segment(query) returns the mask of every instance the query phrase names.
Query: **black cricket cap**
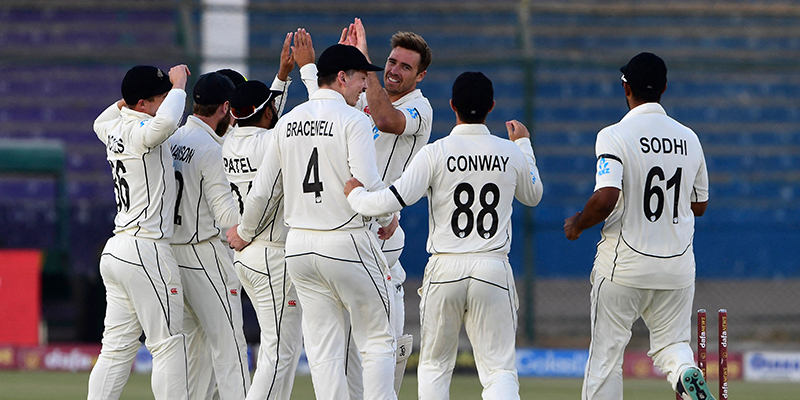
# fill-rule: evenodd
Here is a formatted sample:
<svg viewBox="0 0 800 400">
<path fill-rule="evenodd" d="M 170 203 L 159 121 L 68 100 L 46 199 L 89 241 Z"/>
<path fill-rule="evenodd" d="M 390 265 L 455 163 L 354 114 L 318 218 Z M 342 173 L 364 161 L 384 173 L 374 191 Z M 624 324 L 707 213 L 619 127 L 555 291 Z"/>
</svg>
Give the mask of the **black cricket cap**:
<svg viewBox="0 0 800 400">
<path fill-rule="evenodd" d="M 236 87 L 230 99 L 231 111 L 235 119 L 246 119 L 254 115 L 276 97 L 284 92 L 271 90 L 266 84 L 257 80 L 251 80 L 243 83 Z"/>
<path fill-rule="evenodd" d="M 224 75 L 214 72 L 210 72 L 200 76 L 194 86 L 192 98 L 195 104 L 204 105 L 218 105 L 230 100 L 231 95 L 235 87 L 232 81 Z"/>
<path fill-rule="evenodd" d="M 621 67 L 620 70 L 623 74 L 623 80 L 629 84 L 634 92 L 646 94 L 660 94 L 667 82 L 667 69 L 663 60 L 655 54 L 647 52 L 642 52 L 631 59 L 626 65 Z"/>
<path fill-rule="evenodd" d="M 127 104 L 133 106 L 140 100 L 145 99 L 168 92 L 172 88 L 172 84 L 167 73 L 154 66 L 138 65 L 128 70 L 122 82 L 121 89 L 123 98 Z"/>
<path fill-rule="evenodd" d="M 383 68 L 369 63 L 363 53 L 354 46 L 336 44 L 327 48 L 320 56 L 317 62 L 318 76 L 324 76 L 337 73 L 340 71 L 354 70 L 377 71 L 383 70 Z"/>
<path fill-rule="evenodd" d="M 226 76 L 233 82 L 234 86 L 238 86 L 248 80 L 240 73 L 232 69 L 221 69 L 216 71 L 216 72 Z"/>
<path fill-rule="evenodd" d="M 493 106 L 493 86 L 491 80 L 482 73 L 468 71 L 459 75 L 455 81 L 452 88 L 452 98 L 453 105 L 463 117 L 470 118 L 470 116 L 485 116 Z"/>
</svg>

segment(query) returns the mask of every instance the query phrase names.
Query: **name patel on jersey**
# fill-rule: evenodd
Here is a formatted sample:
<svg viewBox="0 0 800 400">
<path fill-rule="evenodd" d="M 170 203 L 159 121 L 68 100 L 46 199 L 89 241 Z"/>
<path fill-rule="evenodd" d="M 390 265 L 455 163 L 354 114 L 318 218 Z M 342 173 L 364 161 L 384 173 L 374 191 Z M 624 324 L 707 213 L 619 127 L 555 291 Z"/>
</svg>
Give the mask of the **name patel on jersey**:
<svg viewBox="0 0 800 400">
<path fill-rule="evenodd" d="M 668 138 L 662 138 L 654 137 L 650 138 L 644 137 L 640 138 L 641 151 L 646 154 L 651 152 L 654 153 L 673 154 L 687 156 L 688 154 L 688 147 L 686 139 Z"/>
<path fill-rule="evenodd" d="M 507 164 L 510 158 L 498 155 L 467 155 L 451 156 L 453 155 L 447 157 L 446 165 L 448 172 L 454 172 L 457 170 L 461 172 L 468 171 L 493 171 L 506 172 Z"/>
<path fill-rule="evenodd" d="M 287 138 L 295 136 L 327 136 L 332 137 L 333 122 L 322 120 L 317 120 L 313 121 L 293 121 L 287 123 L 286 136 Z"/>
<path fill-rule="evenodd" d="M 186 146 L 172 145 L 171 151 L 174 161 L 179 161 L 187 163 L 190 163 L 195 151 L 194 149 Z"/>
<path fill-rule="evenodd" d="M 240 158 L 233 158 L 231 159 L 223 157 L 224 168 L 227 173 L 242 173 L 257 172 L 257 169 L 253 167 L 248 157 Z"/>
</svg>

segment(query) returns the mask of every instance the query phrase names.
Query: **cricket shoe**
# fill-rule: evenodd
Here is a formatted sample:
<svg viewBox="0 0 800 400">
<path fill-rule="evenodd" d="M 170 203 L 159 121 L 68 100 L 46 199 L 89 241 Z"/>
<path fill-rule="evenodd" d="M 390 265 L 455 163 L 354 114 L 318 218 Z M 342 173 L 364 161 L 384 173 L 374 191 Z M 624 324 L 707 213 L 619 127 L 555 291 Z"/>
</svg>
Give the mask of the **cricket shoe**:
<svg viewBox="0 0 800 400">
<path fill-rule="evenodd" d="M 677 391 L 684 400 L 716 400 L 711 393 L 703 376 L 699 369 L 693 367 L 687 369 L 681 374 L 681 378 L 677 385 Z"/>
</svg>

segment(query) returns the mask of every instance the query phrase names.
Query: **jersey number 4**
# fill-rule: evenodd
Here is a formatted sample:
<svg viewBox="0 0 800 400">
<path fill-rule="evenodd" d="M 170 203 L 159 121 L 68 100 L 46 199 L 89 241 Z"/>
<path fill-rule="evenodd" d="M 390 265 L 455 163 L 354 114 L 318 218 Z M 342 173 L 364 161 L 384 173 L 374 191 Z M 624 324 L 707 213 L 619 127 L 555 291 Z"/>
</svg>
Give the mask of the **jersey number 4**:
<svg viewBox="0 0 800 400">
<path fill-rule="evenodd" d="M 474 226 L 477 225 L 477 231 L 480 236 L 485 239 L 489 239 L 496 234 L 498 227 L 498 216 L 496 208 L 499 203 L 499 198 L 500 192 L 498 186 L 493 183 L 488 183 L 483 186 L 480 191 L 480 203 L 482 207 L 475 218 L 471 208 L 475 199 L 475 195 L 473 187 L 468 183 L 462 182 L 456 187 L 453 197 L 456 208 L 451 217 L 451 228 L 455 236 L 462 238 L 469 236 L 472 231 Z M 466 225 L 462 228 L 459 223 L 462 213 L 466 218 Z M 491 222 L 487 230 L 485 223 L 486 216 L 491 216 Z M 466 201 L 462 201 L 462 194 L 466 194 Z M 489 194 L 491 194 L 491 204 L 489 201 Z"/>
<path fill-rule="evenodd" d="M 654 166 L 648 173 L 644 187 L 643 210 L 646 218 L 651 222 L 656 222 L 661 216 L 663 212 L 665 200 L 665 192 L 658 183 L 653 184 L 653 180 L 657 177 L 659 182 L 665 180 L 665 175 L 663 169 L 658 166 Z M 674 175 L 667 181 L 666 190 L 668 191 L 674 187 L 673 206 L 673 224 L 679 223 L 678 210 L 680 195 L 680 186 L 682 174 L 682 168 L 678 167 Z M 656 196 L 656 206 L 654 210 L 652 207 L 652 197 Z"/>
<path fill-rule="evenodd" d="M 303 193 L 315 193 L 315 203 L 321 203 L 322 201 L 321 193 L 323 190 L 323 183 L 319 180 L 318 149 L 314 147 L 307 165 L 306 173 L 302 183 Z"/>
</svg>

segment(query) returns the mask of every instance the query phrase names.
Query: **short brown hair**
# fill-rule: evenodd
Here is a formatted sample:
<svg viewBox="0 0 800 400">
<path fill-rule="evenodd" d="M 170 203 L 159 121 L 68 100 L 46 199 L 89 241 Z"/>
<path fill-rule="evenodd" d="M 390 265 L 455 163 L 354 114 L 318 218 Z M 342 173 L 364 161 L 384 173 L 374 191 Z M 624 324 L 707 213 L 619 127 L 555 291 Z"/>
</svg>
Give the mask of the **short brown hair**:
<svg viewBox="0 0 800 400">
<path fill-rule="evenodd" d="M 214 115 L 218 108 L 223 104 L 209 105 L 203 105 L 194 103 L 193 108 L 193 114 L 205 117 L 210 117 Z"/>
<path fill-rule="evenodd" d="M 391 39 L 391 45 L 392 49 L 399 47 L 407 49 L 416 52 L 420 55 L 420 59 L 417 73 L 426 71 L 432 60 L 432 52 L 426 41 L 417 33 L 400 31 L 394 34 Z"/>
</svg>

